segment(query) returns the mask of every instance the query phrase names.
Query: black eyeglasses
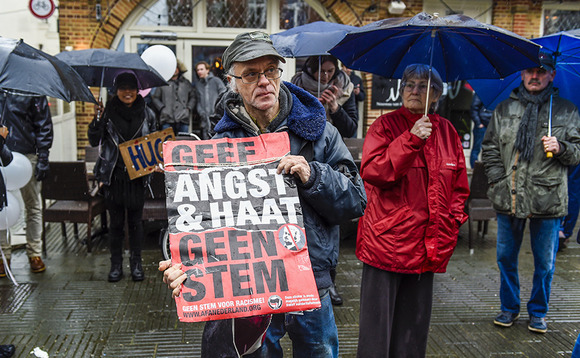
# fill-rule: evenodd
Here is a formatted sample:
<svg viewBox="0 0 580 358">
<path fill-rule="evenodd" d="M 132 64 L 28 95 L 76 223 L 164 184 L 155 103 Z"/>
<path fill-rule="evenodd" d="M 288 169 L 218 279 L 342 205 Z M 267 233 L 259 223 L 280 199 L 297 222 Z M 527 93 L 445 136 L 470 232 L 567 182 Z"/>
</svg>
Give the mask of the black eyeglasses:
<svg viewBox="0 0 580 358">
<path fill-rule="evenodd" d="M 283 70 L 276 67 L 271 68 L 267 69 L 263 72 L 251 72 L 243 74 L 240 76 L 231 75 L 235 78 L 241 79 L 243 83 L 248 84 L 255 83 L 259 81 L 260 75 L 264 75 L 265 78 L 269 80 L 275 80 L 280 78 L 282 74 Z"/>
</svg>

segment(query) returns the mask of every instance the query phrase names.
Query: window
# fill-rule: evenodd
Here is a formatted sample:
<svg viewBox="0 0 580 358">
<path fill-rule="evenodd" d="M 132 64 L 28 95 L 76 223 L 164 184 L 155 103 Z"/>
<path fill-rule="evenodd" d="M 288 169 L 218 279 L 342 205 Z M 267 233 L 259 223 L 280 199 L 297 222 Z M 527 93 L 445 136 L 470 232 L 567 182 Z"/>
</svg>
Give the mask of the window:
<svg viewBox="0 0 580 358">
<path fill-rule="evenodd" d="M 159 0 L 150 7 L 148 9 L 146 13 L 137 21 L 137 25 L 142 26 L 193 26 L 193 8 L 194 6 L 191 0 Z"/>
<path fill-rule="evenodd" d="M 322 18 L 303 0 L 280 0 L 280 22 L 279 26 L 281 30 L 289 29 L 298 26 L 317 21 L 322 21 Z"/>
<path fill-rule="evenodd" d="M 266 0 L 207 0 L 207 26 L 222 28 L 226 27 L 233 28 L 248 28 L 265 29 L 267 24 L 267 4 Z"/>
<path fill-rule="evenodd" d="M 577 28 L 580 21 L 580 10 L 575 11 L 573 10 L 545 9 L 544 14 L 544 25 L 543 34 L 547 35 L 563 31 L 575 29 Z"/>
</svg>

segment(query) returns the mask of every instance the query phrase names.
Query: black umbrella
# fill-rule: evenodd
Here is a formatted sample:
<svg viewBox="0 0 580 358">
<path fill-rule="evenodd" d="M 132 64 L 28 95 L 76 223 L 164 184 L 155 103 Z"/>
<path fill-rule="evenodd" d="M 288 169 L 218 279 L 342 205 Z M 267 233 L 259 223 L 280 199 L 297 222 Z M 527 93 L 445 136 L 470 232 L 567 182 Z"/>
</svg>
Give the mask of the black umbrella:
<svg viewBox="0 0 580 358">
<path fill-rule="evenodd" d="M 95 98 L 82 79 L 69 65 L 42 51 L 29 46 L 21 40 L 0 37 L 0 89 L 5 92 L 18 92 L 19 94 L 44 95 L 62 99 L 68 102 L 75 101 L 96 102 Z"/>
<path fill-rule="evenodd" d="M 74 68 L 89 86 L 108 87 L 112 87 L 114 80 L 118 74 L 125 72 L 130 72 L 134 74 L 138 81 L 139 90 L 167 85 L 167 83 L 156 70 L 143 61 L 141 57 L 135 53 L 128 53 L 106 49 L 87 49 L 85 50 L 67 51 L 57 54 L 56 57 Z"/>
</svg>

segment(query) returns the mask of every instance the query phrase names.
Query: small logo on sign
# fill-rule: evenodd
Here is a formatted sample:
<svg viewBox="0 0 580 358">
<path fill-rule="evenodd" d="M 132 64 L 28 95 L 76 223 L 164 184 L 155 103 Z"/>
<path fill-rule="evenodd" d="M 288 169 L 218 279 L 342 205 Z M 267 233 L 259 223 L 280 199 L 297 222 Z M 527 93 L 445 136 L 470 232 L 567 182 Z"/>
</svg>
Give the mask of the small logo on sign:
<svg viewBox="0 0 580 358">
<path fill-rule="evenodd" d="M 280 309 L 283 303 L 283 302 L 280 296 L 276 295 L 273 295 L 269 297 L 268 302 L 269 307 L 274 310 Z"/>
</svg>

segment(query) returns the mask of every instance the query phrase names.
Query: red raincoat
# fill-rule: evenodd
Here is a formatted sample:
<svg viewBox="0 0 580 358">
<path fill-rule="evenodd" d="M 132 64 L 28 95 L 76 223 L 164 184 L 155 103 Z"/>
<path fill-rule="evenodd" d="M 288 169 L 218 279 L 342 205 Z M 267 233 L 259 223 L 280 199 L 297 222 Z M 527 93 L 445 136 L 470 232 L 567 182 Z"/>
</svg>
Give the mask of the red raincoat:
<svg viewBox="0 0 580 358">
<path fill-rule="evenodd" d="M 437 115 L 428 115 L 433 126 L 433 133 L 426 141 L 412 134 L 410 130 L 422 114 L 413 114 L 403 107 L 395 111 L 381 116 L 371 126 L 364 141 L 361 172 L 369 202 L 364 215 L 359 221 L 356 254 L 361 261 L 379 269 L 398 273 L 417 274 L 424 272 L 444 272 L 456 245 L 459 227 L 468 219 L 463 209 L 469 193 L 469 188 L 463 151 L 457 131 L 448 120 Z"/>
</svg>

